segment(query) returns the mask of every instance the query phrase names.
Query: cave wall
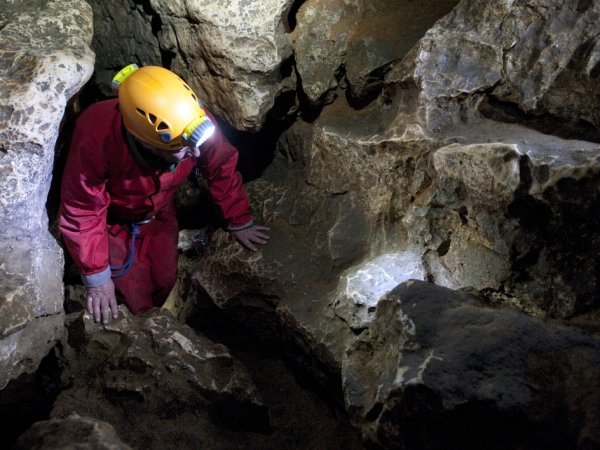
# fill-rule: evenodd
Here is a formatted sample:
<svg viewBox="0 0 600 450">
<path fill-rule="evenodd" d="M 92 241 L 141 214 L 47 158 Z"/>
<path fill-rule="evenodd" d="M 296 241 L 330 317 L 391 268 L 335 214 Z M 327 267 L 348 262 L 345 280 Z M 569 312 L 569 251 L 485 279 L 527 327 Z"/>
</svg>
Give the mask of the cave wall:
<svg viewBox="0 0 600 450">
<path fill-rule="evenodd" d="M 598 308 L 598 216 L 598 136 L 588 131 L 597 128 L 595 86 L 586 98 L 578 95 L 581 86 L 554 88 L 570 79 L 595 80 L 598 64 L 594 23 L 598 15 L 598 4 L 494 1 L 485 5 L 470 1 L 433 5 L 421 10 L 412 28 L 413 44 L 400 46 L 394 33 L 376 28 L 399 11 L 412 12 L 409 1 L 401 7 L 391 2 L 340 1 L 334 5 L 308 1 L 296 4 L 289 17 L 297 80 L 296 122 L 280 136 L 276 160 L 260 180 L 248 185 L 258 218 L 273 226 L 274 239 L 255 263 L 239 266 L 229 248 L 219 249 L 200 270 L 213 298 L 223 302 L 242 291 L 263 290 L 265 294 L 283 299 L 280 310 L 291 309 L 291 316 L 304 315 L 304 299 L 324 305 L 342 302 L 342 309 L 366 310 L 371 307 L 346 294 L 348 282 L 367 264 L 391 257 L 394 283 L 412 276 L 454 289 L 475 289 L 490 303 L 516 309 L 539 318 L 593 318 Z M 580 108 L 551 108 L 551 104 L 581 102 Z M 316 330 L 327 329 L 314 312 Z M 361 51 L 367 41 L 372 46 L 363 58 Z M 580 25 L 575 33 L 569 33 L 575 23 Z"/>
<path fill-rule="evenodd" d="M 526 361 L 526 372 L 509 368 L 514 385 L 527 386 L 535 379 L 550 399 L 555 394 L 570 399 L 558 415 L 572 407 L 581 427 L 554 423 L 534 406 L 540 398 L 527 387 L 515 394 L 509 384 L 498 384 L 496 393 L 448 384 L 441 375 L 446 370 L 458 378 L 463 367 L 449 366 L 450 350 L 438 345 L 426 315 L 444 316 L 454 290 L 469 290 L 480 299 L 472 322 L 491 320 L 486 307 L 517 311 L 535 319 L 522 321 L 521 332 L 542 343 L 551 334 L 541 322 L 548 318 L 597 330 L 598 292 L 598 192 L 600 152 L 598 129 L 598 2 L 538 0 L 531 2 L 469 0 L 425 3 L 351 0 L 293 2 L 233 4 L 214 1 L 198 9 L 191 3 L 136 3 L 129 7 L 150 13 L 162 60 L 191 81 L 209 106 L 240 132 L 279 127 L 274 118 L 291 122 L 278 140 L 275 159 L 260 178 L 247 185 L 258 221 L 271 226 L 272 241 L 258 254 L 248 254 L 217 231 L 204 258 L 182 258 L 182 279 L 172 309 L 185 320 L 198 298 L 207 298 L 235 316 L 269 310 L 298 344 L 333 373 L 342 373 L 346 407 L 368 441 L 394 447 L 415 438 L 399 431 L 401 421 L 421 416 L 422 408 L 436 412 L 428 419 L 447 424 L 458 406 L 467 419 L 492 412 L 498 424 L 513 411 L 539 411 L 514 419 L 545 430 L 562 429 L 570 442 L 596 442 L 597 434 L 589 431 L 594 411 L 577 408 L 577 393 L 562 387 L 564 380 L 548 385 L 546 371 L 569 372 L 575 363 L 558 356 L 566 351 L 581 355 L 580 380 L 593 375 L 598 346 L 592 337 L 552 338 L 550 348 L 541 349 L 551 362 L 548 368 L 528 359 L 531 344 L 515 345 L 507 355 L 475 348 L 471 342 L 489 342 L 492 349 L 511 339 L 509 330 L 477 328 L 465 336 L 444 325 L 452 348 L 459 348 L 466 367 L 471 353 L 487 355 L 472 368 L 487 384 L 503 378 L 502 358 Z M 410 313 L 407 306 L 389 316 L 379 312 L 389 291 L 412 278 L 450 289 L 423 295 L 414 287 L 391 303 L 425 302 L 427 314 Z M 417 333 L 414 347 L 428 349 L 411 356 L 406 334 Z M 427 391 L 426 402 L 411 410 L 411 397 Z M 365 387 L 374 382 L 389 389 L 375 396 Z M 113 33 L 99 41 L 115 41 Z M 397 348 L 379 342 L 399 342 Z"/>
<path fill-rule="evenodd" d="M 3 4 L 0 35 L 4 53 L 1 119 L 4 123 L 0 165 L 6 188 L 0 196 L 4 234 L 2 244 L 2 383 L 33 369 L 62 333 L 62 252 L 47 230 L 46 202 L 56 141 L 67 103 L 91 76 L 94 57 L 89 47 L 94 23 L 95 85 L 107 96 L 111 75 L 128 63 L 166 65 L 187 79 L 209 107 L 241 133 L 281 127 L 281 119 L 291 124 L 278 139 L 275 158 L 261 178 L 247 185 L 257 221 L 271 226 L 272 241 L 256 255 L 240 248 L 219 230 L 202 258 L 182 256 L 180 281 L 173 310 L 184 321 L 200 297 L 235 315 L 267 310 L 297 344 L 340 378 L 347 410 L 365 439 L 374 445 L 401 446 L 419 437 L 402 433 L 401 423 L 452 425 L 457 416 L 470 419 L 482 414 L 500 427 L 508 416 L 538 430 L 563 430 L 567 444 L 597 445 L 597 393 L 577 389 L 597 377 L 599 194 L 598 78 L 600 58 L 597 29 L 599 1 L 451 1 L 435 2 L 339 0 L 206 2 L 142 0 L 66 4 L 52 0 Z M 368 388 L 373 382 L 386 388 L 377 393 Z M 574 422 L 551 417 L 576 416 Z M 584 331 L 564 326 L 586 325 Z M 197 195 L 189 186 L 184 195 Z"/>
<path fill-rule="evenodd" d="M 598 175 L 600 156 L 595 111 L 598 63 L 596 26 L 600 5 L 596 2 L 461 2 L 436 16 L 406 48 L 386 46 L 386 32 L 372 30 L 388 18 L 392 2 L 301 2 L 294 16 L 293 43 L 297 81 L 297 119 L 278 141 L 276 159 L 259 180 L 247 185 L 258 219 L 272 227 L 272 240 L 258 255 L 248 254 L 217 232 L 208 255 L 182 262 L 182 271 L 193 279 L 181 287 L 183 317 L 197 296 L 208 297 L 226 311 L 246 310 L 249 317 L 258 310 L 269 309 L 301 346 L 333 371 L 341 370 L 346 406 L 368 441 L 398 448 L 427 433 L 432 422 L 451 427 L 453 413 L 470 423 L 479 415 L 499 425 L 505 420 L 548 432 L 545 438 L 551 446 L 587 445 L 598 440 L 593 409 L 577 408 L 579 394 L 568 389 L 571 371 L 579 386 L 597 373 L 598 343 L 595 337 L 551 338 L 550 349 L 539 351 L 546 355 L 548 366 L 531 360 L 532 349 L 522 336 L 533 336 L 534 348 L 551 334 L 568 335 L 560 326 L 549 332 L 543 322 L 552 319 L 597 335 L 598 289 Z M 452 348 L 457 348 L 466 362 L 475 353 L 480 360 L 453 367 L 451 350 L 438 347 L 428 316 L 443 316 L 451 300 L 442 288 L 422 296 L 416 286 L 389 300 L 386 293 L 410 279 L 424 280 L 447 288 L 472 292 L 480 299 L 475 320 L 489 326 L 443 325 Z M 522 323 L 511 338 L 509 329 L 491 327 L 490 306 L 536 318 Z M 472 370 L 497 392 L 474 392 L 462 373 Z M 511 365 L 508 370 L 517 377 L 502 387 L 499 361 L 521 361 L 526 372 Z M 538 404 L 556 396 L 567 400 L 553 413 L 536 410 Z M 552 422 L 570 408 L 574 407 L 580 425 Z M 528 387 L 516 394 L 510 385 L 529 386 L 533 378 L 545 394 L 541 397 Z M 466 384 L 450 386 L 441 374 L 446 370 Z M 418 433 L 406 435 L 401 424 L 413 419 Z M 398 307 L 388 315 L 379 309 L 387 300 Z M 558 429 L 564 430 L 565 441 L 548 439 Z M 565 359 L 565 354 L 577 354 L 583 365 Z M 497 353 L 514 339 L 508 356 Z M 479 350 L 472 344 L 489 342 L 490 348 Z M 415 307 L 422 302 L 426 312 L 420 316 Z M 386 387 L 369 393 L 370 385 Z M 580 95 L 582 79 L 588 95 Z M 598 404 L 593 393 L 588 404 Z"/>
<path fill-rule="evenodd" d="M 35 371 L 40 361 L 58 342 L 64 333 L 63 289 L 62 280 L 64 260 L 62 250 L 50 232 L 46 205 L 52 178 L 56 144 L 68 103 L 89 79 L 93 69 L 94 55 L 90 47 L 92 34 L 92 14 L 88 4 L 81 2 L 50 1 L 0 2 L 0 50 L 2 63 L 0 67 L 0 182 L 2 186 L 0 200 L 0 387 L 22 374 Z"/>
<path fill-rule="evenodd" d="M 95 24 L 94 47 L 99 56 L 96 66 L 95 82 L 104 95 L 111 95 L 110 82 L 116 71 L 128 64 L 161 65 L 170 68 L 187 80 L 207 106 L 239 130 L 256 130 L 261 127 L 277 96 L 287 89 L 282 80 L 281 66 L 292 54 L 291 41 L 284 28 L 285 16 L 293 0 L 273 0 L 257 2 L 211 0 L 202 2 L 145 0 L 109 1 L 89 0 L 94 12 Z"/>
</svg>

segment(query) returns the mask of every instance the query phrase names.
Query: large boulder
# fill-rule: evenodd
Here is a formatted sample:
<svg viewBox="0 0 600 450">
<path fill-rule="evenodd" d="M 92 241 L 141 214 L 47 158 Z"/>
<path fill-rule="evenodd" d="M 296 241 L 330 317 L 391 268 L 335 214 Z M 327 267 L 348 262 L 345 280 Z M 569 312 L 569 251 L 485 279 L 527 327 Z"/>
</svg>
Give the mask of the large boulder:
<svg viewBox="0 0 600 450">
<path fill-rule="evenodd" d="M 597 448 L 600 444 L 598 404 L 600 400 L 592 382 L 600 376 L 600 341 L 572 329 L 555 326 L 514 311 L 482 307 L 473 296 L 419 281 L 407 281 L 379 300 L 373 324 L 347 351 L 342 373 L 347 408 L 354 423 L 361 428 L 368 440 L 385 448 L 518 448 Z"/>
<path fill-rule="evenodd" d="M 51 415 L 53 419 L 67 419 L 73 414 L 106 422 L 114 427 L 123 441 L 137 449 L 149 440 L 153 442 L 153 448 L 171 448 L 182 444 L 182 434 L 186 435 L 187 443 L 195 442 L 195 446 L 210 442 L 227 441 L 225 425 L 233 429 L 265 429 L 269 423 L 268 413 L 248 372 L 224 345 L 216 343 L 178 321 L 167 310 L 155 308 L 142 316 L 132 316 L 124 306 L 120 306 L 118 318 L 105 325 L 94 323 L 93 318 L 82 311 L 67 315 L 68 344 L 63 347 L 64 371 L 62 375 L 66 389 L 62 391 L 54 403 Z M 72 305 L 80 304 L 84 293 L 77 289 L 69 289 Z M 194 425 L 186 430 L 185 423 Z"/>
<path fill-rule="evenodd" d="M 388 0 L 338 0 L 332 1 L 310 0 L 302 3 L 294 19 L 297 25 L 293 32 L 295 61 L 303 94 L 312 106 L 321 106 L 332 101 L 336 96 L 338 87 L 347 88 L 353 103 L 360 105 L 373 99 L 383 86 L 385 76 L 392 66 L 400 61 L 433 24 L 456 6 L 458 0 L 428 0 L 419 2 Z"/>
<path fill-rule="evenodd" d="M 561 133 L 572 138 L 579 136 L 598 141 L 598 86 L 593 80 L 597 75 L 599 61 L 598 39 L 594 26 L 600 12 L 600 5 L 596 2 L 537 0 L 523 5 L 507 0 L 497 0 L 482 3 L 470 0 L 462 0 L 455 9 L 432 27 L 414 49 L 408 68 L 397 65 L 392 72 L 398 70 L 404 74 L 394 79 L 406 81 L 408 76 L 418 83 L 424 99 L 442 102 L 462 96 L 473 95 L 481 100 L 481 94 L 489 94 L 483 101 L 482 111 L 487 115 L 506 121 L 529 123 L 551 134 Z M 443 117 L 431 115 L 428 122 L 433 126 L 441 126 L 445 122 Z M 447 113 L 445 119 L 453 119 Z"/>
<path fill-rule="evenodd" d="M 93 69 L 94 55 L 90 49 L 92 33 L 92 15 L 90 7 L 83 1 L 2 2 L 0 16 L 0 123 L 0 284 L 0 388 L 22 373 L 34 371 L 42 358 L 62 336 L 63 308 L 63 292 L 62 288 L 63 256 L 61 249 L 49 232 L 46 204 L 50 188 L 55 158 L 55 147 L 68 103 L 90 77 Z"/>
<path fill-rule="evenodd" d="M 91 448 L 105 450 L 131 450 L 130 446 L 122 442 L 115 430 L 110 424 L 90 417 L 82 417 L 75 414 L 63 419 L 53 419 L 37 422 L 21 436 L 12 448 L 16 450 L 35 449 L 43 449 L 86 448 Z"/>
</svg>

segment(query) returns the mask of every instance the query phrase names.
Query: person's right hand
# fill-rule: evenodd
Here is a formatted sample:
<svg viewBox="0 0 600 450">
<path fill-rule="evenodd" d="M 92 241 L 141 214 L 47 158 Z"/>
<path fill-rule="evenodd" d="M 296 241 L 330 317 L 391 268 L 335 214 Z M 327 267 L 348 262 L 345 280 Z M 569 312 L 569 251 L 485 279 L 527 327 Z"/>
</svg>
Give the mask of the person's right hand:
<svg viewBox="0 0 600 450">
<path fill-rule="evenodd" d="M 110 280 L 105 283 L 97 287 L 93 287 L 87 288 L 87 312 L 94 317 L 95 322 L 101 322 L 106 325 L 110 320 L 111 313 L 114 320 L 118 317 L 118 311 L 115 293 L 115 287 L 113 281 Z"/>
</svg>

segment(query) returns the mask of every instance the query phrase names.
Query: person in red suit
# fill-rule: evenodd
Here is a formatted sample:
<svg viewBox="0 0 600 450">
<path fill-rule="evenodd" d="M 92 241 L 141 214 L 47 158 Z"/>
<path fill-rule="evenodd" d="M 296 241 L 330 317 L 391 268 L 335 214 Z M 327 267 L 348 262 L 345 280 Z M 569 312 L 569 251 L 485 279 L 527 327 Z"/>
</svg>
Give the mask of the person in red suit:
<svg viewBox="0 0 600 450">
<path fill-rule="evenodd" d="M 213 200 L 220 208 L 228 230 L 239 243 L 253 251 L 268 241 L 268 227 L 254 224 L 247 195 L 240 174 L 236 169 L 238 153 L 217 128 L 214 116 L 203 108 L 194 92 L 179 76 L 162 67 L 129 65 L 118 73 L 113 80 L 113 87 L 118 90 L 118 98 L 101 101 L 88 107 L 77 120 L 62 180 L 59 225 L 60 234 L 81 275 L 83 283 L 87 289 L 87 309 L 96 322 L 108 323 L 111 317 L 117 318 L 117 303 L 124 303 L 133 314 L 142 314 L 151 308 L 163 305 L 177 279 L 177 250 L 178 230 L 174 202 L 175 190 L 197 166 L 206 180 Z"/>
</svg>

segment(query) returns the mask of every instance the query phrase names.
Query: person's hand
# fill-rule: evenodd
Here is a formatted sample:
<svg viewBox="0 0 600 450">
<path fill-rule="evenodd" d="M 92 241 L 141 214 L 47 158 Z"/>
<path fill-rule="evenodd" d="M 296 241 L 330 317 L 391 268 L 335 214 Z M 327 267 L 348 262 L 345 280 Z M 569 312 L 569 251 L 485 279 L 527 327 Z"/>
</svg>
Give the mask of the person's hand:
<svg viewBox="0 0 600 450">
<path fill-rule="evenodd" d="M 118 311 L 115 293 L 115 287 L 113 281 L 110 280 L 105 283 L 97 287 L 87 288 L 87 310 L 94 318 L 95 322 L 101 322 L 106 325 L 110 320 L 111 313 L 114 320 L 118 317 Z"/>
<path fill-rule="evenodd" d="M 257 247 L 256 244 L 263 245 L 267 243 L 269 237 L 266 233 L 269 229 L 268 227 L 260 225 L 252 225 L 251 227 L 240 230 L 234 231 L 230 231 L 231 235 L 240 243 L 245 247 L 252 251 L 257 251 Z"/>
</svg>

